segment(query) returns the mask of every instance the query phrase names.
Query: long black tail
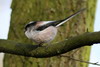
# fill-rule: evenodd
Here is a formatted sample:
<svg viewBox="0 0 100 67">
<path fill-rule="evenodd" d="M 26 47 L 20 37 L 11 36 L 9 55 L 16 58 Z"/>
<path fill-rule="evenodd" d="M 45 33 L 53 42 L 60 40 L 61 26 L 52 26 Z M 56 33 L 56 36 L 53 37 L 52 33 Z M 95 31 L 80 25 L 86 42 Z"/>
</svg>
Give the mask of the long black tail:
<svg viewBox="0 0 100 67">
<path fill-rule="evenodd" d="M 79 14 L 86 9 L 84 8 L 75 13 L 66 18 L 62 20 L 56 21 L 59 23 L 55 26 L 58 27 L 66 22 L 72 18 Z"/>
</svg>

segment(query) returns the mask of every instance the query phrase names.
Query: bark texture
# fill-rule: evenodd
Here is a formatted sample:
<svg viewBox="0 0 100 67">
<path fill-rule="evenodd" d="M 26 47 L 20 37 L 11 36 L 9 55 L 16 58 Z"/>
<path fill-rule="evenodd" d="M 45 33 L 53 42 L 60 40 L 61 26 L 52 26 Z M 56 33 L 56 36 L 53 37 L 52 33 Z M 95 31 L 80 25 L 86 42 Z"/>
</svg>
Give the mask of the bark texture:
<svg viewBox="0 0 100 67">
<path fill-rule="evenodd" d="M 10 28 L 9 35 L 8 39 L 11 40 L 15 40 L 13 41 L 28 43 L 34 43 L 25 37 L 27 36 L 24 35 L 24 28 L 25 24 L 29 22 L 34 20 L 34 21 L 51 20 L 55 20 L 62 19 L 68 16 L 81 9 L 82 8 L 87 8 L 87 11 L 86 11 L 72 19 L 71 20 L 60 27 L 59 30 L 58 34 L 55 39 L 52 43 L 59 42 L 65 39 L 66 38 L 72 37 L 77 35 L 82 34 L 88 30 L 89 31 L 93 31 L 93 25 L 95 10 L 96 0 L 91 0 L 93 1 L 87 0 L 19 0 L 13 0 L 11 8 L 12 8 L 11 23 Z M 49 58 L 45 58 L 39 59 L 30 57 L 26 57 L 15 55 L 9 54 L 5 54 L 4 61 L 4 67 L 86 67 L 89 65 L 83 63 L 77 62 L 67 58 L 68 57 L 58 57 L 60 56 Z M 84 48 L 77 49 L 72 51 L 65 54 L 63 55 L 65 55 L 82 60 L 88 61 L 89 60 L 90 48 L 91 47 L 82 47 Z"/>
</svg>

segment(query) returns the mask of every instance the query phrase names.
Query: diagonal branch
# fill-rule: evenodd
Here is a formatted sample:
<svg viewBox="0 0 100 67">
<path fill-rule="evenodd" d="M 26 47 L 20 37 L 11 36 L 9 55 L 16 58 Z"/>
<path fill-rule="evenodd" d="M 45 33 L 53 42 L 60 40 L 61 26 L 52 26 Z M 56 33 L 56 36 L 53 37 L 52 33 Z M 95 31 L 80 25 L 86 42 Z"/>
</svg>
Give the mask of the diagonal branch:
<svg viewBox="0 0 100 67">
<path fill-rule="evenodd" d="M 93 32 L 91 33 L 85 33 L 81 35 L 70 38 L 58 43 L 53 44 L 48 47 L 40 47 L 36 45 L 28 44 L 20 43 L 12 41 L 0 39 L 0 52 L 8 53 L 13 54 L 25 56 L 30 57 L 42 58 L 55 56 L 61 54 L 65 53 L 78 48 L 85 46 L 91 46 L 91 45 L 96 43 L 100 43 L 100 32 Z"/>
<path fill-rule="evenodd" d="M 59 55 L 62 57 L 66 57 L 72 60 L 81 62 L 94 65 L 100 66 L 100 64 L 98 64 L 98 62 L 93 63 L 93 62 L 86 61 L 78 59 L 73 58 L 69 56 Z"/>
</svg>

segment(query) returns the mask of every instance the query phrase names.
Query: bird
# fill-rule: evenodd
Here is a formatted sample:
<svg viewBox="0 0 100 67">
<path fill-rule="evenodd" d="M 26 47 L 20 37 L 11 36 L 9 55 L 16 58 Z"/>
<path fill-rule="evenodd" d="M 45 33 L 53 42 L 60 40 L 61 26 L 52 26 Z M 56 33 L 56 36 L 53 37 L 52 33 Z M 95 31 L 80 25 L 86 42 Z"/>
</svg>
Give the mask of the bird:
<svg viewBox="0 0 100 67">
<path fill-rule="evenodd" d="M 79 14 L 86 9 L 84 8 L 82 9 L 81 9 L 75 13 L 71 15 L 66 18 L 61 20 L 51 21 L 32 21 L 25 25 L 25 34 L 27 38 L 28 38 L 39 45 L 40 46 L 41 46 L 45 43 L 50 43 L 53 39 L 54 41 L 55 36 L 56 38 L 58 27 L 59 27 L 66 22 L 72 18 Z"/>
</svg>

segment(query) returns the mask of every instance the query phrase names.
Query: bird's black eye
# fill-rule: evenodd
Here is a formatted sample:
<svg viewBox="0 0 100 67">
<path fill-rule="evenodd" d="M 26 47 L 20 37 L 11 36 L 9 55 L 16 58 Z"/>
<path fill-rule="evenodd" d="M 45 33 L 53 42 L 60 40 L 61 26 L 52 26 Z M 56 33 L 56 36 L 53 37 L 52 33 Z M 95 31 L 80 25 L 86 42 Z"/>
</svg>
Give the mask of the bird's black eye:
<svg viewBox="0 0 100 67">
<path fill-rule="evenodd" d="M 27 24 L 26 23 L 25 30 L 27 30 L 27 28 L 35 25 L 36 25 L 36 21 L 33 21 L 31 22 Z"/>
</svg>

